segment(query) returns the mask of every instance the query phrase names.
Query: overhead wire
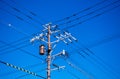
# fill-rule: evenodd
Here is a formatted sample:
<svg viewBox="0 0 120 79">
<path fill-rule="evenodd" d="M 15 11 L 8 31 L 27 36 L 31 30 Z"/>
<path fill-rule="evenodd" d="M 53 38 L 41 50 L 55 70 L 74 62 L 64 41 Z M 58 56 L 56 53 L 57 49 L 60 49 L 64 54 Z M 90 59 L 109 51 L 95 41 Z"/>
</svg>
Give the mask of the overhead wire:
<svg viewBox="0 0 120 79">
<path fill-rule="evenodd" d="M 34 28 L 38 30 L 38 26 L 37 28 L 35 24 L 34 26 L 34 24 L 27 21 L 21 17 L 11 12 L 9 12 L 9 11 L 2 8 L 0 8 L 0 10 L 5 12 L 10 15 L 13 16 L 19 20 L 24 22 L 28 24 L 33 26 Z"/>
<path fill-rule="evenodd" d="M 86 59 L 88 55 L 90 58 L 92 58 L 92 60 L 96 62 L 96 64 L 99 64 L 98 68 L 101 65 L 102 66 L 102 69 L 105 69 L 104 72 L 108 75 L 108 73 L 105 72 L 111 72 L 114 73 L 116 76 L 114 76 L 118 78 L 118 76 L 115 74 L 114 71 L 108 70 L 111 69 L 111 66 L 108 65 L 99 57 L 93 52 L 90 49 L 84 46 L 83 46 L 83 44 L 80 44 L 79 42 L 77 42 L 78 45 L 76 45 L 74 43 L 70 43 L 75 45 L 70 47 L 71 48 L 75 49 L 73 50 L 75 52 L 75 51 L 78 51 L 76 53 L 78 53 L 83 58 Z M 109 40 L 109 38 L 104 39 L 99 42 L 102 42 L 102 44 L 105 43 L 108 41 L 116 39 L 120 37 L 119 35 L 115 35 L 110 37 L 110 40 Z M 98 60 L 96 60 L 96 59 L 90 56 L 92 54 L 93 56 L 96 55 L 98 57 Z M 104 66 L 104 64 L 107 65 L 108 68 L 106 68 L 106 66 Z M 82 45 L 82 48 L 81 47 L 79 47 L 79 45 Z M 87 60 L 87 61 L 91 62 L 90 60 Z M 87 50 L 88 52 L 84 51 Z M 98 60 L 100 60 L 99 62 Z M 100 61 L 102 61 L 102 63 Z M 100 43 L 97 43 L 100 44 Z M 70 51 L 69 54 L 70 54 Z M 106 40 L 106 39 L 108 39 Z M 101 69 L 101 67 L 100 68 Z M 113 68 L 112 69 L 113 70 Z M 105 40 L 105 41 L 104 40 Z M 104 42 L 103 41 L 104 41 Z M 78 48 L 78 49 L 77 49 Z M 82 53 L 83 52 L 83 53 Z M 89 53 L 88 52 L 89 52 Z M 93 62 L 92 62 L 93 63 Z M 109 67 L 110 67 L 110 68 Z"/>
<path fill-rule="evenodd" d="M 32 36 L 31 35 L 33 36 L 33 35 L 36 35 L 37 33 L 34 34 L 28 34 L 28 33 L 26 33 L 18 29 L 19 29 L 12 25 L 9 26 L 9 25 L 7 25 L 7 23 L 0 20 L 1 25 L 2 24 L 8 26 L 9 28 L 11 28 L 17 32 L 23 34 L 25 37 L 21 38 L 15 41 L 13 41 L 14 42 L 8 43 L 14 45 L 15 46 L 21 45 L 24 44 L 25 42 L 30 41 L 27 38 Z M 0 51 L 2 49 L 2 50 L 7 49 L 8 50 L 9 46 L 5 45 L 0 46 Z M 39 32 L 38 32 L 39 33 Z"/>
<path fill-rule="evenodd" d="M 32 68 L 35 68 L 36 66 L 40 66 L 45 64 L 45 62 L 41 62 L 43 63 L 39 63 L 31 65 L 29 65 L 22 68 L 28 68 L 26 69 L 30 68 L 28 69 Z M 17 71 L 13 71 L 3 74 L 1 75 L 3 76 L 7 76 L 18 72 L 20 71 L 15 70 Z"/>
<path fill-rule="evenodd" d="M 26 14 L 20 10 L 13 6 L 7 3 L 6 1 L 2 0 L 0 1 L 2 2 L 13 9 L 15 11 L 22 14 L 31 20 L 32 20 L 38 23 L 39 24 L 43 25 L 43 23 L 42 23 L 34 18 L 33 18 L 30 16 Z"/>
<path fill-rule="evenodd" d="M 71 72 L 67 69 L 64 70 L 75 78 L 78 79 L 82 79 L 80 78 L 75 74 Z"/>
<path fill-rule="evenodd" d="M 30 34 L 23 32 L 17 28 L 12 24 L 5 22 L 0 19 L 0 23 L 12 29 L 17 32 L 22 34 L 26 36 L 30 36 L 28 35 Z"/>
<path fill-rule="evenodd" d="M 25 75 L 21 75 L 13 79 L 20 79 L 29 75 L 31 74 L 23 74 Z M 40 72 L 45 71 L 45 68 L 42 69 L 37 71 L 34 72 Z"/>
<path fill-rule="evenodd" d="M 116 73 L 113 71 L 113 68 L 111 68 L 111 66 L 108 65 L 106 62 L 103 61 L 103 59 L 102 59 L 94 53 L 94 52 L 90 50 L 90 49 L 83 45 L 83 44 L 77 42 L 77 44 L 79 44 L 79 45 L 73 44 L 76 45 L 77 48 L 78 48 L 79 52 L 82 52 L 88 56 L 93 59 L 92 60 L 93 60 L 97 63 L 103 68 L 105 69 L 105 71 L 110 72 L 110 75 L 112 73 L 112 76 L 114 74 L 115 77 L 118 78 L 118 76 L 116 75 Z M 93 56 L 95 56 L 98 60 L 95 59 L 94 57 L 90 56 L 91 53 Z M 82 45 L 83 48 L 80 48 L 79 45 Z M 88 52 L 84 51 L 87 50 Z M 88 52 L 90 52 L 88 53 Z M 98 60 L 99 60 L 99 61 Z"/>
<path fill-rule="evenodd" d="M 69 20 L 66 22 L 59 24 L 58 25 L 60 26 L 71 23 L 75 21 L 77 21 L 84 17 L 89 16 L 99 11 L 111 6 L 119 2 L 120 0 L 116 0 L 118 1 L 115 1 L 104 6 L 100 8 L 96 9 L 95 10 L 88 13 L 84 15 L 78 17 L 71 20 Z"/>
<path fill-rule="evenodd" d="M 59 22 L 66 20 L 70 20 L 69 19 L 78 15 L 81 13 L 85 12 L 93 8 L 106 2 L 107 1 L 109 0 L 103 0 L 95 4 L 84 9 L 76 13 L 72 14 L 72 15 L 59 20 L 55 21 L 56 22 L 54 23 Z"/>
<path fill-rule="evenodd" d="M 12 2 L 17 5 L 18 5 L 23 8 L 23 9 L 27 11 L 33 16 L 37 17 L 43 21 L 46 22 L 46 20 L 45 20 L 39 16 L 39 15 L 32 11 L 28 9 L 19 3 L 13 0 L 9 0 Z"/>
<path fill-rule="evenodd" d="M 66 30 L 72 28 L 81 24 L 83 24 L 83 23 L 95 18 L 104 14 L 117 8 L 120 7 L 120 5 L 116 5 L 118 6 L 115 6 L 102 12 L 95 15 L 84 20 L 72 25 L 66 27 L 61 30 Z"/>
<path fill-rule="evenodd" d="M 11 47 L 12 47 L 16 48 L 13 50 L 12 51 L 16 51 L 16 49 L 21 51 L 23 53 L 25 53 L 34 57 L 41 60 L 43 63 L 43 59 L 29 52 L 25 50 L 21 49 L 21 47 L 16 47 L 9 44 L 7 44 L 7 43 L 2 41 L 2 43 L 3 43 Z M 0 54 L 1 55 L 8 54 L 6 53 L 11 53 L 11 51 L 8 51 L 7 52 L 1 53 Z"/>
<path fill-rule="evenodd" d="M 72 67 L 80 72 L 86 76 L 90 79 L 94 79 L 95 78 L 91 75 L 87 73 L 87 72 L 80 68 L 76 66 L 76 65 L 65 59 L 64 59 L 68 65 Z"/>
<path fill-rule="evenodd" d="M 5 65 L 13 68 L 21 71 L 32 75 L 35 76 L 45 79 L 46 79 L 46 78 L 42 76 L 30 71 L 20 67 L 10 64 L 0 60 L 0 64 L 1 63 Z"/>
</svg>

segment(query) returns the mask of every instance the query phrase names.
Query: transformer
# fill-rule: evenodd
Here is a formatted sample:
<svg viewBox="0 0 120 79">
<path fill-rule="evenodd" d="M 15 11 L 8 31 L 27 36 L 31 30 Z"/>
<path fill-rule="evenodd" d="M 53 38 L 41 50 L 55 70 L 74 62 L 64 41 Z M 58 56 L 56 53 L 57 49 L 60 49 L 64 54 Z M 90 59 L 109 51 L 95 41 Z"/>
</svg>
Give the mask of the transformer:
<svg viewBox="0 0 120 79">
<path fill-rule="evenodd" d="M 40 45 L 39 48 L 39 53 L 40 55 L 44 55 L 45 53 L 45 49 L 44 45 Z"/>
</svg>

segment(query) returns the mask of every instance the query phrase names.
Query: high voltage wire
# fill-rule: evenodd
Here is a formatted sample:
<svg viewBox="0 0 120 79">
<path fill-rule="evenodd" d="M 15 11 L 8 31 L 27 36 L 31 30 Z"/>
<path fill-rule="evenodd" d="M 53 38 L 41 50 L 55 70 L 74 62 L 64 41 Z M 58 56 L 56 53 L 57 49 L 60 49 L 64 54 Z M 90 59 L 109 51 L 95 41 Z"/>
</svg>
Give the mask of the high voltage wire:
<svg viewBox="0 0 120 79">
<path fill-rule="evenodd" d="M 109 4 L 97 9 L 86 14 L 76 18 L 71 20 L 69 20 L 66 22 L 59 24 L 57 25 L 61 25 L 59 26 L 71 23 L 75 21 L 77 21 L 84 17 L 89 16 L 101 10 L 111 6 L 119 2 L 120 0 L 116 0 L 118 1 L 115 1 Z"/>
<path fill-rule="evenodd" d="M 82 79 L 78 77 L 78 76 L 67 69 L 65 69 L 65 71 L 77 79 Z"/>
<path fill-rule="evenodd" d="M 116 77 L 118 76 L 113 71 L 110 70 L 111 68 L 110 67 L 112 67 L 105 63 L 100 57 L 98 57 L 95 53 L 90 50 L 89 48 L 87 48 L 87 47 L 83 46 L 83 44 L 78 43 L 79 45 L 82 45 L 83 48 L 81 48 L 78 45 L 75 46 L 79 48 L 77 49 L 74 48 L 80 56 L 86 59 L 86 56 L 85 55 L 90 56 L 95 62 L 98 63 L 99 65 L 102 65 L 102 66 L 107 72 L 113 72 L 115 76 L 116 75 Z M 96 59 L 90 56 L 90 54 L 91 54 L 96 57 L 98 60 L 96 60 Z M 81 52 L 83 52 L 85 54 L 84 56 Z M 84 50 L 86 50 L 90 53 L 88 53 L 85 51 Z M 110 41 L 107 37 L 107 40 L 106 40 L 107 43 L 107 40 Z M 73 48 L 73 46 L 70 47 Z M 108 66 L 109 68 L 107 68 Z M 114 37 L 114 36 L 111 36 Z M 113 38 L 110 38 L 113 39 Z M 90 60 L 87 60 L 90 61 Z M 118 37 L 118 35 L 117 36 Z M 103 41 L 104 39 L 102 41 Z M 116 35 L 115 35 L 116 36 Z M 103 42 L 102 42 L 103 43 Z M 105 42 L 104 42 L 105 43 Z M 99 43 L 100 44 L 100 43 Z M 99 60 L 99 61 L 98 61 Z"/>
<path fill-rule="evenodd" d="M 106 62 L 105 62 L 99 57 L 97 55 L 88 48 L 87 47 L 83 46 L 83 44 L 78 43 L 79 45 L 82 45 L 83 49 L 82 49 L 78 45 L 76 45 L 78 48 L 80 53 L 82 51 L 83 53 L 90 57 L 104 68 L 107 72 L 112 72 L 114 74 L 114 76 L 116 76 L 118 78 L 117 75 L 111 70 L 111 66 L 108 66 L 108 64 L 106 64 Z M 91 54 L 96 57 L 98 60 L 97 60 L 89 55 Z M 86 52 L 86 51 L 83 50 L 87 50 L 89 53 Z M 75 45 L 75 44 L 74 44 Z M 81 50 L 80 49 L 81 49 Z M 89 54 L 90 53 L 90 54 Z M 99 60 L 99 61 L 98 61 Z M 109 67 L 109 68 L 108 68 Z"/>
<path fill-rule="evenodd" d="M 90 20 L 102 15 L 110 11 L 115 9 L 116 8 L 120 7 L 120 5 L 118 5 L 116 6 L 111 8 L 107 10 L 106 10 L 103 12 L 97 14 L 84 20 L 72 25 L 66 27 L 61 30 L 64 30 L 69 29 L 79 25 Z"/>
<path fill-rule="evenodd" d="M 38 15 L 34 12 L 26 8 L 22 5 L 13 0 L 9 0 L 15 4 L 19 5 L 20 6 L 25 10 L 27 11 L 32 15 L 36 17 L 38 17 L 45 22 L 47 20 L 45 20 Z"/>
<path fill-rule="evenodd" d="M 35 76 L 45 79 L 46 79 L 46 78 L 35 73 L 30 71 L 17 66 L 10 64 L 0 60 L 0 64 L 1 63 L 5 65 L 16 69 L 24 72 L 32 75 Z"/>
<path fill-rule="evenodd" d="M 15 78 L 15 79 L 19 79 L 29 75 L 31 74 L 23 74 L 25 75 L 21 75 Z M 40 72 L 45 70 L 45 68 L 37 71 L 34 72 Z"/>
<path fill-rule="evenodd" d="M 105 76 L 109 76 L 107 77 L 112 78 L 114 76 L 110 75 L 110 77 L 107 71 L 106 73 L 105 69 L 104 71 L 102 67 L 101 69 L 101 66 L 98 64 L 99 63 L 94 60 L 92 61 L 89 59 L 87 59 L 86 55 L 84 59 L 89 62 L 97 66 L 94 66 L 98 68 L 96 69 L 100 69 L 99 70 L 104 72 L 101 72 L 107 75 Z M 73 61 L 74 62 L 75 62 L 75 64 L 79 65 L 80 64 L 76 62 L 74 61 L 69 57 L 69 59 Z M 83 58 L 82 55 L 81 57 Z M 75 52 L 75 51 L 74 50 L 74 52 Z M 78 54 L 79 54 L 79 53 L 78 52 Z"/>
<path fill-rule="evenodd" d="M 94 79 L 92 75 L 88 74 L 87 72 L 80 68 L 76 66 L 76 65 L 65 59 L 66 63 L 70 66 L 77 70 L 86 76 L 90 79 Z"/>
<path fill-rule="evenodd" d="M 34 26 L 34 24 L 29 22 L 25 20 L 19 16 L 8 11 L 4 9 L 0 8 L 0 10 L 5 12 L 17 18 L 17 19 L 26 23 L 33 26 L 36 30 L 38 27 L 37 28 L 35 24 Z"/>
<path fill-rule="evenodd" d="M 3 22 L 0 18 L 0 23 L 12 29 L 17 32 L 22 34 L 26 36 L 29 36 L 28 33 L 23 32 L 14 26 L 12 26 L 14 25 L 6 22 Z"/>
<path fill-rule="evenodd" d="M 2 21 L 0 21 L 1 24 L 3 24 L 9 27 L 9 28 L 12 28 L 14 30 L 20 33 L 23 34 L 27 37 L 20 38 L 19 40 L 13 41 L 14 42 L 8 43 L 14 45 L 15 46 L 21 45 L 30 40 L 26 40 L 26 38 L 31 37 L 31 35 L 33 36 L 33 35 L 36 35 L 37 33 L 34 34 L 27 34 L 27 33 L 21 31 L 22 31 L 15 27 L 13 25 L 9 26 L 9 25 L 7 25 L 5 22 Z M 1 49 L 8 49 L 10 47 L 6 45 L 2 45 L 2 46 L 0 46 Z M 40 33 L 38 32 L 38 33 Z"/>
<path fill-rule="evenodd" d="M 59 20 L 55 21 L 56 22 L 60 22 L 65 20 L 69 20 L 69 19 L 78 15 L 83 12 L 85 12 L 97 6 L 102 4 L 107 1 L 109 0 L 104 0 L 102 1 L 97 3 L 91 6 L 80 11 L 76 13 L 75 13 L 72 15 Z"/>
<path fill-rule="evenodd" d="M 26 33 L 21 31 L 14 26 L 12 25 L 9 26 L 9 24 L 8 26 L 6 22 L 0 21 L 0 23 L 5 25 L 9 27 L 10 28 L 11 28 L 19 33 L 20 33 L 26 36 L 26 37 L 20 39 L 12 42 L 8 44 L 11 44 L 15 46 L 21 45 L 21 44 L 25 43 L 26 40 L 26 42 L 30 40 L 25 39 L 32 36 L 30 35 L 36 35 L 38 33 L 33 34 L 29 34 L 29 35 Z M 7 49 L 10 47 L 6 45 L 2 45 L 1 47 L 0 45 L 1 50 L 2 48 Z"/>
<path fill-rule="evenodd" d="M 21 49 L 21 47 L 16 47 L 6 43 L 7 42 L 2 42 L 5 44 L 11 46 L 9 47 L 14 47 L 15 49 L 11 51 L 16 51 L 16 49 L 22 51 L 20 52 L 25 53 L 34 57 L 41 60 L 42 62 L 43 60 L 43 59 L 29 52 L 25 50 Z M 10 51 L 6 51 L 8 52 L 0 53 L 0 55 L 2 55 L 7 54 L 12 52 Z"/>
<path fill-rule="evenodd" d="M 17 47 L 20 46 L 22 48 L 29 44 L 24 45 L 26 42 L 30 40 L 26 40 L 22 42 L 13 45 L 13 44 L 7 44 L 7 45 L 6 44 L 4 44 L 5 42 L 4 42 L 0 40 L 1 43 L 3 43 L 4 45 L 6 45 L 5 47 L 2 47 L 0 48 L 0 52 L 3 52 L 10 49 L 14 49 L 12 47 L 9 46 L 14 46 L 14 47 Z M 10 45 L 8 46 L 8 45 Z M 22 46 L 21 46 L 22 45 Z"/>
<path fill-rule="evenodd" d="M 14 7 L 6 2 L 2 0 L 0 1 L 2 2 L 13 9 L 15 11 L 22 14 L 31 20 L 35 21 L 35 22 L 40 24 L 42 25 L 44 24 L 39 21 L 26 14 L 20 10 L 15 7 Z"/>
<path fill-rule="evenodd" d="M 35 64 L 23 67 L 24 68 L 30 68 L 28 69 L 35 67 L 39 65 L 40 67 L 40 65 L 44 65 L 46 63 L 39 63 Z M 9 72 L 4 74 L 1 75 L 3 76 L 7 76 L 18 72 L 20 72 L 16 70 L 16 71 Z"/>
<path fill-rule="evenodd" d="M 87 46 L 88 48 L 92 48 L 105 43 L 115 40 L 120 38 L 120 34 L 116 34 L 118 35 L 112 35 L 99 41 L 93 44 Z"/>
</svg>

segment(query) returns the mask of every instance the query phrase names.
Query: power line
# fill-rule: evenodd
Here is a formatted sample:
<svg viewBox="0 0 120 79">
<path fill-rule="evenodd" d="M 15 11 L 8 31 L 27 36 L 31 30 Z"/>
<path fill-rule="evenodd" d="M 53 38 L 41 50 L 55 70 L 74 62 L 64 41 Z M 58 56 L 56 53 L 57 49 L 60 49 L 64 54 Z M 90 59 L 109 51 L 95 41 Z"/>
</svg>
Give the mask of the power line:
<svg viewBox="0 0 120 79">
<path fill-rule="evenodd" d="M 44 24 L 39 21 L 26 14 L 20 10 L 15 7 L 14 7 L 6 2 L 2 0 L 0 1 L 2 2 L 13 9 L 15 11 L 22 14 L 31 20 L 32 20 L 42 25 Z"/>
<path fill-rule="evenodd" d="M 28 9 L 22 5 L 13 0 L 9 0 L 15 4 L 16 4 L 20 6 L 27 11 L 32 15 L 36 17 L 39 17 L 42 21 L 46 22 L 46 20 L 45 20 L 38 15 L 34 12 Z"/>
<path fill-rule="evenodd" d="M 71 72 L 67 69 L 65 70 L 71 75 L 77 79 L 80 79 L 77 75 Z"/>
<path fill-rule="evenodd" d="M 23 74 L 25 75 L 21 75 L 15 78 L 15 79 L 19 79 L 29 75 L 31 74 Z M 41 72 L 45 70 L 45 68 L 37 71 L 34 72 Z"/>
<path fill-rule="evenodd" d="M 44 65 L 45 63 L 46 62 L 42 63 L 39 63 L 27 66 L 23 67 L 24 68 L 30 68 L 28 69 L 35 67 L 39 65 L 40 67 L 40 65 Z M 20 71 L 15 70 L 17 71 L 13 71 L 3 74 L 1 75 L 3 76 L 7 76 L 18 72 Z"/>
<path fill-rule="evenodd" d="M 98 56 L 95 53 L 88 48 L 82 44 L 84 44 L 78 43 L 79 45 L 76 45 L 76 47 L 78 47 L 80 53 L 82 51 L 83 53 L 92 58 L 93 60 L 96 61 L 98 64 L 101 65 L 107 72 L 112 72 L 114 74 L 114 76 L 118 78 L 118 76 L 111 70 L 111 66 L 109 66 L 108 64 L 106 64 L 106 62 L 103 61 L 102 59 Z M 96 59 L 89 55 L 91 54 L 96 57 L 98 60 L 96 60 Z M 83 49 L 79 47 L 79 45 L 82 45 Z M 83 50 L 87 50 L 89 53 L 86 52 L 86 51 Z M 98 60 L 100 60 L 98 61 Z M 75 45 L 75 44 L 74 44 Z M 81 50 L 80 49 L 81 49 Z M 90 54 L 89 54 L 90 53 Z M 109 68 L 108 68 L 109 67 Z"/>
<path fill-rule="evenodd" d="M 102 4 L 107 1 L 109 0 L 104 0 L 102 1 L 97 3 L 84 9 L 76 13 L 75 13 L 72 15 L 59 20 L 55 21 L 56 22 L 60 22 L 65 20 L 69 20 L 69 19 L 78 15 L 83 12 L 85 12 L 97 6 Z"/>
<path fill-rule="evenodd" d="M 8 13 L 8 14 L 13 16 L 17 18 L 17 19 L 26 23 L 33 26 L 36 30 L 38 27 L 37 28 L 35 24 L 34 26 L 34 24 L 29 22 L 25 20 L 21 17 L 8 11 L 4 9 L 0 8 L 0 10 L 5 12 Z"/>
<path fill-rule="evenodd" d="M 104 12 L 99 13 L 95 15 L 84 20 L 72 25 L 66 27 L 61 30 L 64 30 L 69 29 L 79 25 L 90 20 L 102 15 L 110 11 L 115 9 L 116 8 L 120 7 L 120 5 L 118 5 L 114 7 L 104 11 Z"/>
<path fill-rule="evenodd" d="M 7 44 L 7 43 L 2 41 L 5 45 L 9 45 L 10 47 L 14 47 L 15 49 L 15 50 L 11 50 L 13 51 L 17 51 L 16 50 L 17 49 L 27 54 L 39 59 L 42 61 L 43 61 L 43 59 L 29 52 L 25 50 L 21 49 L 21 47 L 16 47 L 9 44 Z M 2 55 L 7 54 L 12 52 L 10 51 L 5 52 L 7 53 L 0 53 L 0 55 Z M 26 48 L 26 45 L 25 46 Z M 27 46 L 28 46 L 28 45 L 27 44 Z"/>
<path fill-rule="evenodd" d="M 67 60 L 65 60 L 69 66 L 70 66 L 77 70 L 86 76 L 90 79 L 94 79 L 92 75 L 88 74 L 87 72 L 82 69 L 78 67 L 74 64 Z"/>
<path fill-rule="evenodd" d="M 16 69 L 21 71 L 32 75 L 35 76 L 45 79 L 46 79 L 46 78 L 35 73 L 30 71 L 17 66 L 10 64 L 0 60 L 0 64 L 1 63 L 5 65 Z"/>
<path fill-rule="evenodd" d="M 116 0 L 118 1 L 115 1 L 109 4 L 97 9 L 86 14 L 76 18 L 71 20 L 69 20 L 66 22 L 59 24 L 57 24 L 61 26 L 67 24 L 68 24 L 81 19 L 82 18 L 93 14 L 101 10 L 111 6 L 119 2 L 120 0 Z"/>
<path fill-rule="evenodd" d="M 12 29 L 17 32 L 22 34 L 26 36 L 29 36 L 28 33 L 23 32 L 17 28 L 12 24 L 5 22 L 4 23 L 1 19 L 0 22 L 0 23 Z"/>
</svg>

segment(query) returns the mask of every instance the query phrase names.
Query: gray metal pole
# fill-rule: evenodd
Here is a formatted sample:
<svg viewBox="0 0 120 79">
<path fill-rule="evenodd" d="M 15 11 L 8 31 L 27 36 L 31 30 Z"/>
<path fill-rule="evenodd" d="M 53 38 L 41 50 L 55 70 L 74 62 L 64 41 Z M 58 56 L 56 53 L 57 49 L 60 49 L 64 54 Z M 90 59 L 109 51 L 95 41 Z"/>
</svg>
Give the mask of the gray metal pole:
<svg viewBox="0 0 120 79">
<path fill-rule="evenodd" d="M 50 29 L 50 25 L 48 25 L 48 36 L 47 34 L 48 40 L 48 48 L 47 61 L 47 79 L 50 79 L 50 70 L 51 68 L 50 69 L 51 61 L 51 53 L 50 55 L 51 48 L 50 35 L 51 35 L 50 31 L 51 33 Z"/>
</svg>

